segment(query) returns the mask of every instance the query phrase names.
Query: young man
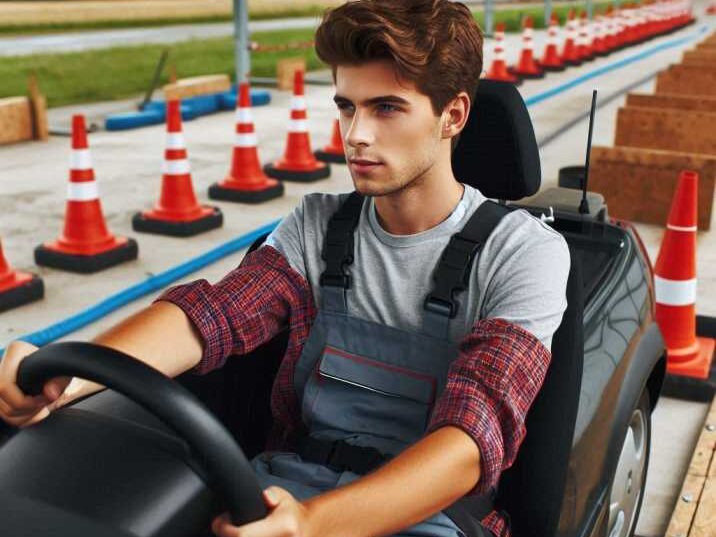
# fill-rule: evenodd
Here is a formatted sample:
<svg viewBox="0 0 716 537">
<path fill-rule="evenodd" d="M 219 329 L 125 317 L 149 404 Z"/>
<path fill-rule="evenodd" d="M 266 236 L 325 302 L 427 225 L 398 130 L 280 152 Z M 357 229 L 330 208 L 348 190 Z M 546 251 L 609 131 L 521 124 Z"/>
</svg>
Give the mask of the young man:
<svg viewBox="0 0 716 537">
<path fill-rule="evenodd" d="M 487 494 L 496 484 L 502 471 L 512 464 L 525 433 L 524 418 L 541 385 L 549 362 L 551 340 L 564 312 L 569 255 L 561 236 L 522 210 L 505 215 L 473 261 L 468 289 L 458 296 L 457 314 L 448 317 L 426 304 L 438 259 L 453 235 L 463 229 L 486 199 L 477 190 L 456 180 L 451 170 L 451 149 L 466 122 L 482 68 L 482 37 L 466 6 L 446 0 L 356 0 L 326 13 L 315 38 L 318 55 L 333 68 L 342 134 L 356 195 L 307 195 L 258 250 L 246 256 L 241 265 L 214 286 L 203 280 L 169 289 L 153 305 L 99 337 L 95 342 L 119 349 L 172 376 L 189 369 L 202 374 L 221 366 L 229 356 L 249 352 L 289 326 L 289 345 L 274 386 L 272 404 L 275 428 L 267 450 L 252 461 L 271 511 L 265 519 L 237 528 L 223 514 L 211 526 L 219 537 L 326 536 L 371 536 L 384 535 L 458 537 L 462 530 L 443 510 L 464 496 Z M 16 426 L 33 423 L 58 406 L 98 388 L 87 385 L 77 393 L 60 395 L 67 381 L 47 383 L 44 397 L 26 398 L 14 384 L 17 365 L 34 347 L 14 342 L 0 365 L 0 416 Z M 494 535 L 508 534 L 502 514 L 491 512 L 481 522 Z"/>
</svg>

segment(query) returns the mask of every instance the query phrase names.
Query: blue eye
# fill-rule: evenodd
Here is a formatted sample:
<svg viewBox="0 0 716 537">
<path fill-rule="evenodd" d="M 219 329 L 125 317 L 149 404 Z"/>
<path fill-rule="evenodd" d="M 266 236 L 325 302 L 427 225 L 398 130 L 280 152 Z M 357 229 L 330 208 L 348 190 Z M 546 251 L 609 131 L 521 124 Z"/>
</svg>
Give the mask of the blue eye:
<svg viewBox="0 0 716 537">
<path fill-rule="evenodd" d="M 381 103 L 377 105 L 379 111 L 383 113 L 391 113 L 400 110 L 398 107 L 392 104 L 386 103 Z"/>
<path fill-rule="evenodd" d="M 343 113 L 351 113 L 353 110 L 353 106 L 349 104 L 345 103 L 337 103 L 337 108 Z"/>
</svg>

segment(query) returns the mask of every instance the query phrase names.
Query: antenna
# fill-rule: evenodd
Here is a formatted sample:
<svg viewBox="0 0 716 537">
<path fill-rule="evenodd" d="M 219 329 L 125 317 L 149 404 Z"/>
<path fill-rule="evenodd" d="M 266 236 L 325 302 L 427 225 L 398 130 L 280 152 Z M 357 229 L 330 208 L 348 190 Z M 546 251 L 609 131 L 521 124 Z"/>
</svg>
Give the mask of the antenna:
<svg viewBox="0 0 716 537">
<path fill-rule="evenodd" d="M 597 89 L 593 90 L 590 115 L 588 137 L 586 156 L 584 177 L 582 184 L 582 198 L 580 202 L 579 209 L 579 214 L 589 214 L 590 211 L 587 199 L 587 190 L 590 161 L 590 155 L 592 142 L 592 138 L 594 119 L 596 105 Z"/>
</svg>

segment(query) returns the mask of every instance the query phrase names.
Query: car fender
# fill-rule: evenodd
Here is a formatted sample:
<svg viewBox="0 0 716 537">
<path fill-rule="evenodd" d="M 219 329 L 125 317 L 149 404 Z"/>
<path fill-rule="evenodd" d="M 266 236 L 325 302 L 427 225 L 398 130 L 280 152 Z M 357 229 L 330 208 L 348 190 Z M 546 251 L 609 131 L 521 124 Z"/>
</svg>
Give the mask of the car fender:
<svg viewBox="0 0 716 537">
<path fill-rule="evenodd" d="M 616 468 L 616 457 L 621 449 L 622 440 L 634 409 L 644 388 L 649 389 L 650 403 L 652 412 L 656 404 L 663 382 L 666 370 L 665 349 L 663 338 L 657 324 L 653 321 L 643 334 L 628 366 L 619 394 L 614 423 L 607 449 L 609 464 L 607 475 L 611 476 Z"/>
<path fill-rule="evenodd" d="M 600 535 L 595 531 L 601 524 L 605 524 L 607 517 L 603 514 L 608 508 L 607 496 L 609 483 L 615 471 L 624 436 L 633 411 L 644 388 L 649 390 L 651 408 L 652 412 L 658 399 L 666 372 L 665 348 L 663 338 L 656 322 L 651 322 L 640 338 L 638 345 L 629 364 L 619 393 L 614 422 L 607 447 L 606 464 L 598 507 L 593 513 L 591 522 L 585 525 L 582 535 Z"/>
</svg>

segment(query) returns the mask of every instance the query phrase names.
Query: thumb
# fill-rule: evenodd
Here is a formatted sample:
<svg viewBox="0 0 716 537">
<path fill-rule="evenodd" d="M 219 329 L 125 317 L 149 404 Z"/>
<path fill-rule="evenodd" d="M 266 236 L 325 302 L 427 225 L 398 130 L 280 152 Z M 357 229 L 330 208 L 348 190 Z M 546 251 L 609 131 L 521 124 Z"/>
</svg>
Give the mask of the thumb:
<svg viewBox="0 0 716 537">
<path fill-rule="evenodd" d="M 71 377 L 60 377 L 49 381 L 44 385 L 43 392 L 44 396 L 50 401 L 55 401 L 65 390 L 71 381 Z"/>
<path fill-rule="evenodd" d="M 272 509 L 279 505 L 279 504 L 287 492 L 279 487 L 273 486 L 268 488 L 263 491 L 264 500 L 267 506 Z"/>
</svg>

